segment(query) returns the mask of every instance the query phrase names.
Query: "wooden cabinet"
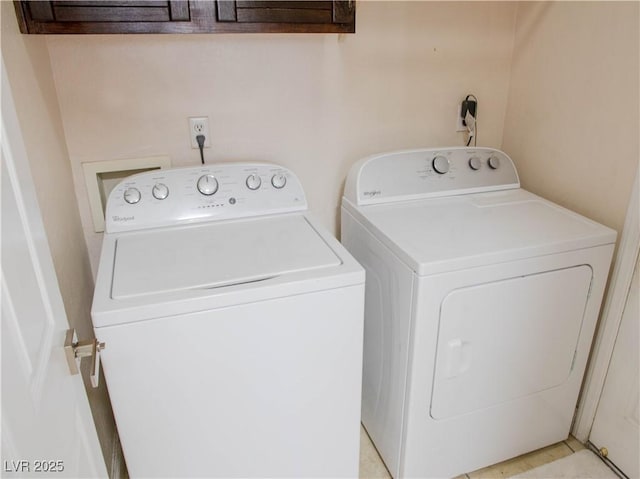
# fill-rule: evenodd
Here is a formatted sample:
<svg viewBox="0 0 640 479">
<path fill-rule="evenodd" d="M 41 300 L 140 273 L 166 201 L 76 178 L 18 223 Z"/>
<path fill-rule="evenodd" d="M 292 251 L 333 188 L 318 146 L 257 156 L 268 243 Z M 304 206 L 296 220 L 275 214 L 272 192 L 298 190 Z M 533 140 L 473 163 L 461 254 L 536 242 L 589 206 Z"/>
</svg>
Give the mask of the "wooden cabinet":
<svg viewBox="0 0 640 479">
<path fill-rule="evenodd" d="M 143 33 L 250 33 L 254 32 L 295 33 L 355 33 L 355 0 L 340 1 L 336 0 L 322 1 L 317 0 L 299 1 L 184 0 L 155 1 L 151 0 L 99 1 L 74 0 L 69 1 L 14 1 L 21 33 L 42 34 Z"/>
<path fill-rule="evenodd" d="M 293 31 L 308 32 L 330 32 L 351 33 L 355 32 L 355 14 L 354 1 L 262 1 L 220 0 L 217 3 L 217 21 L 228 25 L 236 24 L 235 30 L 248 32 L 257 31 L 289 32 Z"/>
<path fill-rule="evenodd" d="M 183 33 L 203 31 L 200 21 L 196 20 L 195 16 L 199 15 L 204 18 L 200 3 L 210 2 L 189 2 L 185 0 L 159 1 L 82 1 L 14 1 L 20 27 L 22 33 L 47 34 L 64 34 L 73 33 L 77 34 L 98 33 Z"/>
</svg>

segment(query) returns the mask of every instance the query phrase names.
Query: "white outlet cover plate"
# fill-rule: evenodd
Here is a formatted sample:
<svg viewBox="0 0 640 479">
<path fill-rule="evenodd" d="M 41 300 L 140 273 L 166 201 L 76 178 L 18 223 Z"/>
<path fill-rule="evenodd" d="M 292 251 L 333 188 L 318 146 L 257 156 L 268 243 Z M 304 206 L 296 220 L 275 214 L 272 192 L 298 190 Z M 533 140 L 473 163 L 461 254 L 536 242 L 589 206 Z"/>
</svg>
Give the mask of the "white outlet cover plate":
<svg viewBox="0 0 640 479">
<path fill-rule="evenodd" d="M 194 150 L 199 148 L 196 138 L 197 135 L 201 133 L 205 136 L 205 142 L 204 147 L 209 149 L 210 145 L 210 140 L 209 121 L 208 117 L 189 117 L 189 130 L 190 134 L 191 146 Z M 198 129 L 200 125 L 202 127 L 200 132 Z"/>
</svg>

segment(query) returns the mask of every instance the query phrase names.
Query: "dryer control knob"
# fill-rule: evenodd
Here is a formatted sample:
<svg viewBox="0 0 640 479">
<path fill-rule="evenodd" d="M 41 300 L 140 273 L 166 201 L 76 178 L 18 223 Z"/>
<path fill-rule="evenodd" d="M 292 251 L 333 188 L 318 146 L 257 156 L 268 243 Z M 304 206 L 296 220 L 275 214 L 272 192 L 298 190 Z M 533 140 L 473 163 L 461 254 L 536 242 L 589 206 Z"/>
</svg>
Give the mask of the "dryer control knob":
<svg viewBox="0 0 640 479">
<path fill-rule="evenodd" d="M 280 173 L 281 174 L 276 174 L 272 176 L 271 181 L 272 185 L 277 189 L 282 189 L 286 184 L 286 176 Z"/>
<path fill-rule="evenodd" d="M 477 157 L 471 157 L 468 162 L 469 166 L 472 170 L 476 171 L 480 169 L 482 164 L 480 159 Z"/>
<path fill-rule="evenodd" d="M 444 174 L 448 172 L 450 166 L 449 161 L 446 157 L 442 156 L 437 156 L 433 158 L 432 163 L 433 169 L 439 174 Z"/>
<path fill-rule="evenodd" d="M 200 193 L 207 196 L 210 196 L 216 193 L 218 189 L 218 182 L 214 176 L 210 174 L 208 174 L 200 177 L 197 182 L 197 188 Z"/>
<path fill-rule="evenodd" d="M 129 204 L 135 204 L 139 202 L 141 198 L 141 194 L 139 190 L 137 188 L 131 187 L 126 189 L 123 196 L 124 196 L 124 200 Z"/>
<path fill-rule="evenodd" d="M 251 190 L 257 190 L 261 185 L 261 179 L 259 175 L 255 174 L 252 174 L 246 178 L 246 186 Z"/>
<path fill-rule="evenodd" d="M 491 156 L 488 160 L 488 164 L 491 169 L 498 169 L 500 166 L 500 160 L 499 158 L 495 156 Z"/>
<path fill-rule="evenodd" d="M 167 186 L 165 184 L 161 183 L 156 183 L 152 189 L 152 193 L 153 197 L 159 200 L 163 200 L 167 198 L 169 194 L 169 190 Z"/>
</svg>

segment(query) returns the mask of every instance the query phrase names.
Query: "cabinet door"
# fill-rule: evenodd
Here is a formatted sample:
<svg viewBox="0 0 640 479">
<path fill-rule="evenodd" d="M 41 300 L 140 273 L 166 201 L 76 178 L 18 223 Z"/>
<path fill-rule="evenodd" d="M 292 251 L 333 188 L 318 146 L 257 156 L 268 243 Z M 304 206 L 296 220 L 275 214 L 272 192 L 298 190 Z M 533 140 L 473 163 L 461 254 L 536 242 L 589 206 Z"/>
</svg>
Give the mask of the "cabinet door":
<svg viewBox="0 0 640 479">
<path fill-rule="evenodd" d="M 26 6 L 33 20 L 45 22 L 51 21 L 62 22 L 115 22 L 174 21 L 189 20 L 189 7 L 187 1 L 39 1 L 35 2 L 26 2 Z"/>
<path fill-rule="evenodd" d="M 167 1 L 146 0 L 96 1 L 83 0 L 70 1 L 14 1 L 21 32 L 32 34 L 107 34 L 130 33 L 234 33 L 252 32 L 301 33 L 355 33 L 355 0 L 323 1 L 318 0 L 298 1 L 171 0 Z"/>
<path fill-rule="evenodd" d="M 77 1 L 24 1 L 14 2 L 20 28 L 22 33 L 49 33 L 53 34 L 86 33 L 172 33 L 203 32 L 202 19 L 207 17 L 206 12 L 207 8 L 213 12 L 213 4 L 209 2 L 190 2 L 186 0 L 154 1 L 97 1 L 79 0 Z"/>
<path fill-rule="evenodd" d="M 321 1 L 317 0 L 297 1 L 274 1 L 260 0 L 256 1 L 240 0 L 217 0 L 217 21 L 221 24 L 226 23 L 228 28 L 235 23 L 238 31 L 265 32 L 333 32 L 342 33 L 355 32 L 355 6 L 353 1 Z M 226 28 L 220 24 L 219 28 Z"/>
</svg>

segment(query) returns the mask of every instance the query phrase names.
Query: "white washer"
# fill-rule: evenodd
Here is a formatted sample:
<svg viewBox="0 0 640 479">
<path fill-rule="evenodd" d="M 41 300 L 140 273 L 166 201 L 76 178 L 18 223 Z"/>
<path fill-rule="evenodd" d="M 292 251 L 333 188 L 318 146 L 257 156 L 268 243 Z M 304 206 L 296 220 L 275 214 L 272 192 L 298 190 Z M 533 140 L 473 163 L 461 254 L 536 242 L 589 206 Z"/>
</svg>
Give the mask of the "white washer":
<svg viewBox="0 0 640 479">
<path fill-rule="evenodd" d="M 100 355 L 129 472 L 132 477 L 356 477 L 358 473 L 361 390 L 364 271 L 343 247 L 310 216 L 301 184 L 290 170 L 273 165 L 237 163 L 141 173 L 122 181 L 110 195 L 106 213 L 106 227 L 92 313 L 95 335 L 107 345 Z"/>
<path fill-rule="evenodd" d="M 348 176 L 342 206 L 342 242 L 366 270 L 365 336 L 363 386 L 363 422 L 393 477 L 451 477 L 483 467 L 567 438 L 583 376 L 614 247 L 616 232 L 521 189 L 512 159 L 500 151 L 486 148 L 450 148 L 403 151 L 373 156 L 356 163 Z"/>
</svg>

